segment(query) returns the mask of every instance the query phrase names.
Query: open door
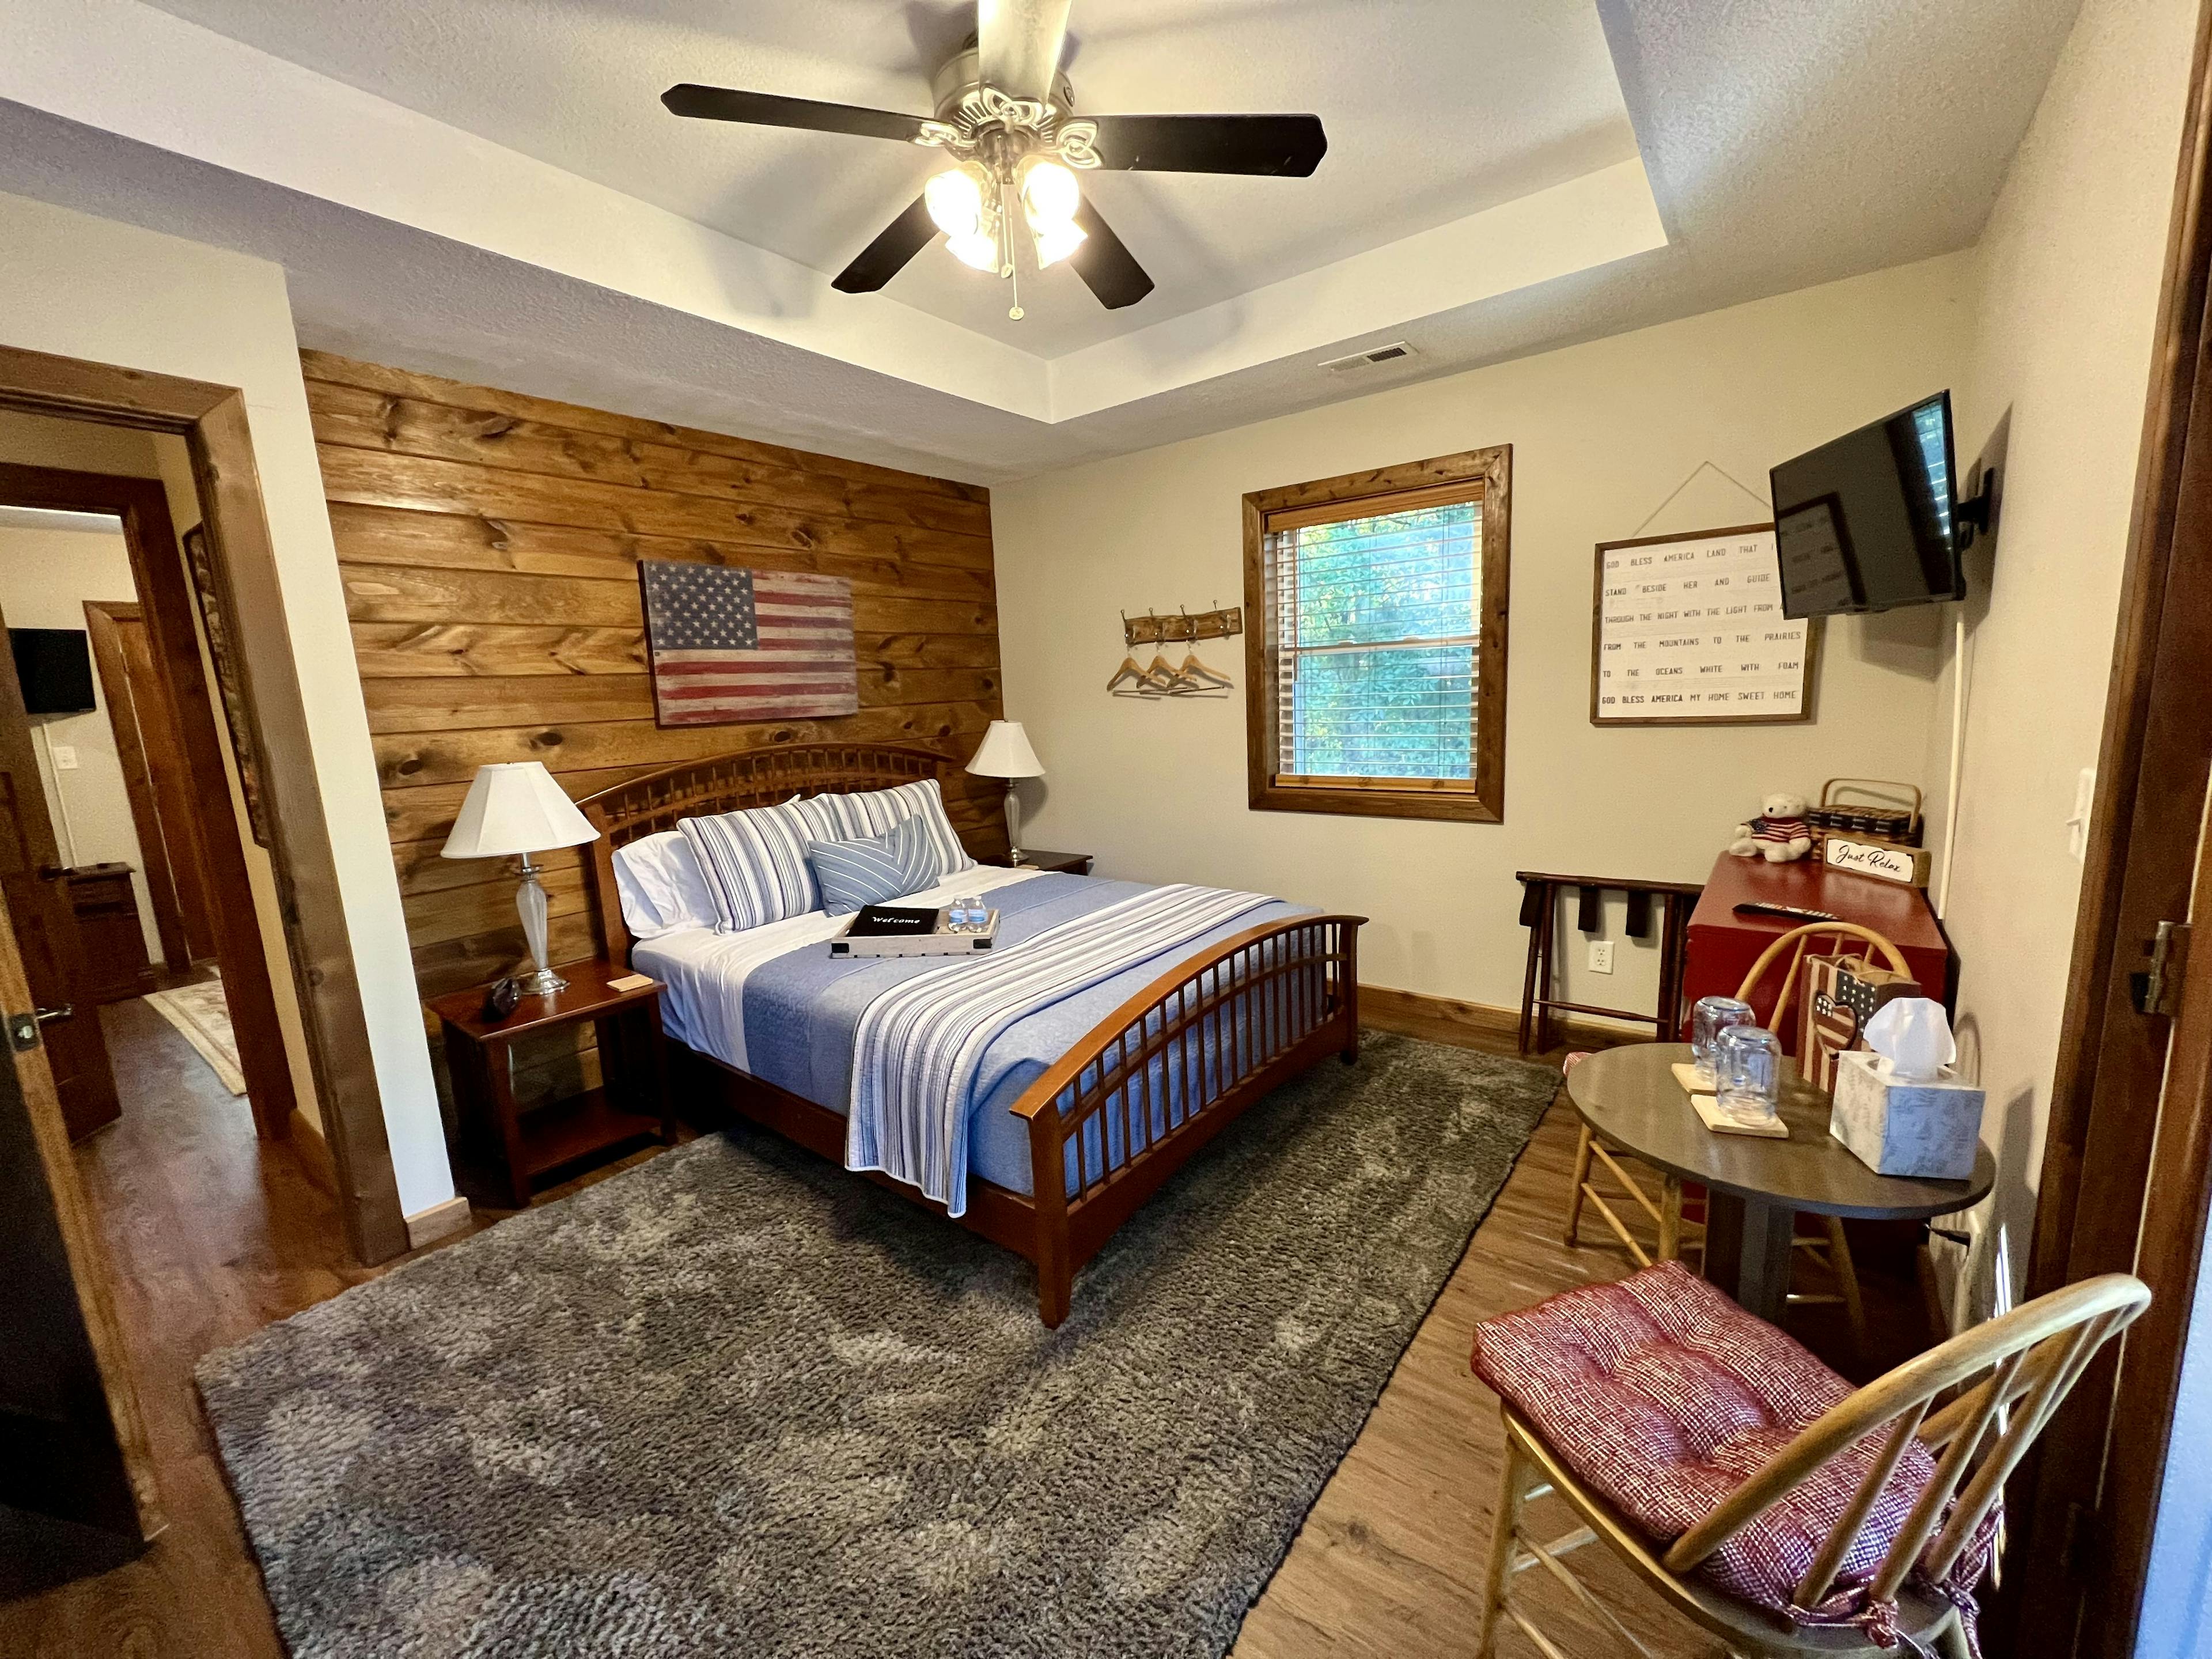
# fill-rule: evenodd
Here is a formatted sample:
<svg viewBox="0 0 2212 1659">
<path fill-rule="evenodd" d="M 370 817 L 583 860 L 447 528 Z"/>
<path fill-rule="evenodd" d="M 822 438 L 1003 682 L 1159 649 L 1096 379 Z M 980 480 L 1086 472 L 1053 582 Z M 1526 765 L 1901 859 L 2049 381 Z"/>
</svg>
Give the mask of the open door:
<svg viewBox="0 0 2212 1659">
<path fill-rule="evenodd" d="M 76 994 L 83 968 L 81 942 L 34 756 L 28 720 L 11 653 L 0 650 L 0 896 L 19 946 L 34 1017 L 40 1025 L 64 1121 L 72 1141 L 119 1117 L 120 1107 L 96 1007 Z"/>
<path fill-rule="evenodd" d="M 210 915 L 209 884 L 196 820 L 197 805 L 191 779 L 181 766 L 156 764 L 156 757 L 180 756 L 186 752 L 138 602 L 85 601 L 87 630 L 107 711 L 167 971 L 177 975 L 219 954 Z"/>
<path fill-rule="evenodd" d="M 0 1028 L 11 1063 L 0 1066 L 0 1593 L 15 1593 L 106 1568 L 137 1552 L 161 1526 L 143 1422 L 131 1382 L 105 1272 L 73 1158 L 14 931 L 0 913 Z"/>
</svg>

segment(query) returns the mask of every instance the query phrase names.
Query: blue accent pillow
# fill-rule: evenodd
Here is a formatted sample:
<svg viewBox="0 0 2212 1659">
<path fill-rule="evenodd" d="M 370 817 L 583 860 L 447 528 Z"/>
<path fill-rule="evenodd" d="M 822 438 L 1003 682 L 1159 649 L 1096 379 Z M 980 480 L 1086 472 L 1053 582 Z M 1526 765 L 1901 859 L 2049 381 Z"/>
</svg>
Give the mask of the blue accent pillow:
<svg viewBox="0 0 2212 1659">
<path fill-rule="evenodd" d="M 866 905 L 897 899 L 933 886 L 939 880 L 939 858 L 926 823 L 919 815 L 901 821 L 880 836 L 865 839 L 813 842 L 808 851 L 824 911 L 833 916 L 852 914 Z"/>
</svg>

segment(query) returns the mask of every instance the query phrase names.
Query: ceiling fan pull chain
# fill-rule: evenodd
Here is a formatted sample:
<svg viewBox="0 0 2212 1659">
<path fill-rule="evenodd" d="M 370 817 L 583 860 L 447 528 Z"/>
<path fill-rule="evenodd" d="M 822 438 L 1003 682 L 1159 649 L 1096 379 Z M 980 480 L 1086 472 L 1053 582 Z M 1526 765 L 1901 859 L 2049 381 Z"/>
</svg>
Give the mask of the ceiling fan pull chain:
<svg viewBox="0 0 2212 1659">
<path fill-rule="evenodd" d="M 1019 298 L 1018 261 L 1014 246 L 1011 180 L 1001 182 L 1002 222 L 1006 228 L 1001 244 L 1006 260 L 1005 274 L 1012 284 L 1012 303 L 1008 314 L 1010 320 L 1020 320 L 1026 315 Z"/>
</svg>

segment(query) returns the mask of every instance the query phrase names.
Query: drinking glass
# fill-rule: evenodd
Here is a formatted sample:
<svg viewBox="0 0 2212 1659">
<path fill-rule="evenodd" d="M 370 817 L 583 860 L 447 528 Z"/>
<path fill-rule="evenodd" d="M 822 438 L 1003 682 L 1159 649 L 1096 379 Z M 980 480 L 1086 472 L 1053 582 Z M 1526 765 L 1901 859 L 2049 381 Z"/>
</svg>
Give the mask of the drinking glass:
<svg viewBox="0 0 2212 1659">
<path fill-rule="evenodd" d="M 1783 1054 L 1780 1042 L 1772 1032 L 1756 1025 L 1739 1024 L 1724 1028 L 1716 1039 L 1714 1060 L 1717 1106 L 1722 1114 L 1741 1121 L 1762 1121 L 1774 1118 L 1779 1101 Z"/>
<path fill-rule="evenodd" d="M 1749 1004 L 1734 998 L 1714 995 L 1700 998 L 1693 1006 L 1692 1024 L 1693 1063 L 1702 1082 L 1711 1085 L 1714 1078 L 1714 1049 L 1720 1033 L 1731 1027 L 1756 1024 L 1756 1014 Z"/>
</svg>

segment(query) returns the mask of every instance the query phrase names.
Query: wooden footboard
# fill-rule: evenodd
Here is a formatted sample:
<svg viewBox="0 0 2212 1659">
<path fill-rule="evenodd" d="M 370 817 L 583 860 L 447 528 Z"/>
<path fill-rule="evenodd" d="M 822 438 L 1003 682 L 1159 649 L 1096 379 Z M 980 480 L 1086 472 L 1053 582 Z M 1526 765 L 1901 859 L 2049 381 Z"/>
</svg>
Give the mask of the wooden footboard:
<svg viewBox="0 0 2212 1659">
<path fill-rule="evenodd" d="M 1122 1006 L 1041 1077 L 1010 1109 L 1030 1126 L 1040 1311 L 1048 1327 L 1066 1316 L 1073 1273 L 1142 1202 L 1252 1102 L 1334 1051 L 1347 1063 L 1358 1058 L 1357 934 L 1365 917 L 1326 914 L 1265 925 L 1239 933 L 1159 978 Z"/>
</svg>

